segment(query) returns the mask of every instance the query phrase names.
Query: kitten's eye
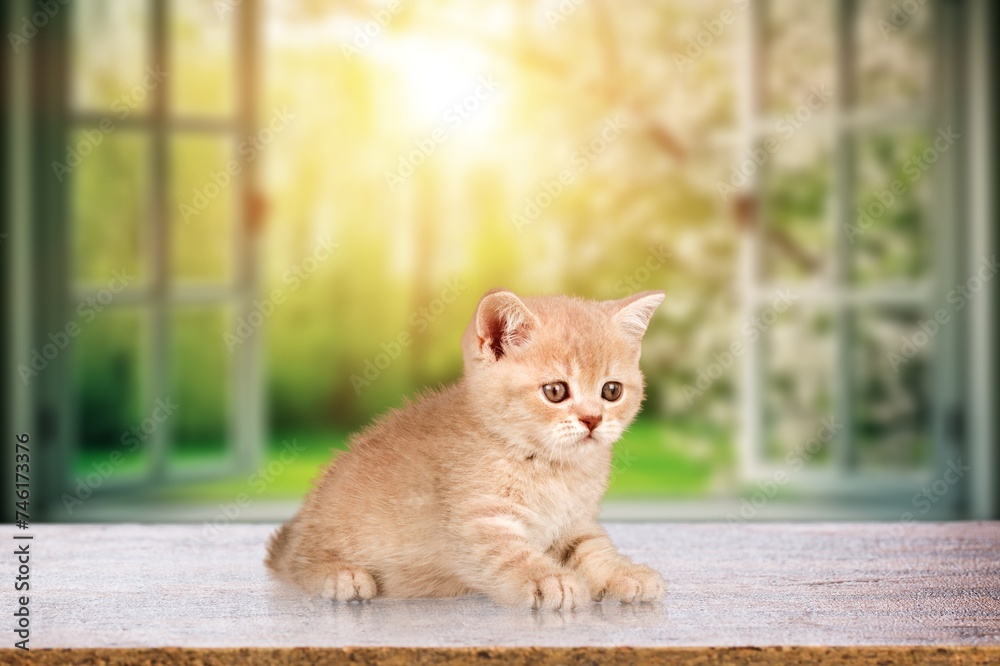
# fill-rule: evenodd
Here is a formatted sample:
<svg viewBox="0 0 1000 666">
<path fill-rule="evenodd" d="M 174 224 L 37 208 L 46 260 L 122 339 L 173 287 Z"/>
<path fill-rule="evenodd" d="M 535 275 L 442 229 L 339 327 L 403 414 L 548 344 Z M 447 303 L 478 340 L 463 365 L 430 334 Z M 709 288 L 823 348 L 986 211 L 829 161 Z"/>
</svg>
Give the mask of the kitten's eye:
<svg viewBox="0 0 1000 666">
<path fill-rule="evenodd" d="M 622 393 L 622 384 L 618 382 L 608 382 L 604 384 L 602 391 L 602 397 L 609 402 L 613 402 L 619 399 Z"/>
<path fill-rule="evenodd" d="M 568 385 L 564 382 L 555 382 L 543 386 L 542 389 L 545 396 L 550 402 L 557 403 L 564 401 L 568 396 Z"/>
</svg>

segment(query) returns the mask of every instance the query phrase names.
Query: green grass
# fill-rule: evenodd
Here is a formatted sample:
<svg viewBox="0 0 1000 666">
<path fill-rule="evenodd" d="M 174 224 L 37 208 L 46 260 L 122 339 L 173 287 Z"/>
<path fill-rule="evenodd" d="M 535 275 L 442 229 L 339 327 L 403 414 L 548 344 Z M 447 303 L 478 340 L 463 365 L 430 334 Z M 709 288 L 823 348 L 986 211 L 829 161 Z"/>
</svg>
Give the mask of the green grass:
<svg viewBox="0 0 1000 666">
<path fill-rule="evenodd" d="M 733 455 L 725 433 L 699 424 L 656 421 L 644 418 L 635 422 L 616 446 L 614 470 L 607 496 L 614 498 L 656 498 L 706 495 L 711 490 L 714 480 L 732 466 Z"/>
<path fill-rule="evenodd" d="M 717 478 L 732 467 L 732 452 L 724 432 L 698 424 L 656 421 L 648 419 L 635 422 L 616 447 L 614 467 L 608 498 L 654 498 L 702 496 L 710 492 Z M 331 450 L 343 448 L 348 432 L 317 435 L 292 435 L 274 438 L 269 445 L 267 457 L 256 471 L 225 478 L 164 486 L 152 493 L 151 499 L 165 502 L 202 503 L 231 502 L 242 494 L 256 500 L 297 500 L 304 496 L 314 479 L 331 457 Z M 170 464 L 173 469 L 193 469 L 220 462 L 221 458 L 184 450 L 172 454 Z M 80 455 L 75 466 L 78 474 L 86 474 L 94 464 L 107 459 L 107 453 L 88 452 Z M 132 456 L 115 470 L 115 475 L 143 470 L 143 460 L 137 456 Z M 304 450 L 290 461 L 282 461 L 283 442 L 294 440 Z"/>
</svg>

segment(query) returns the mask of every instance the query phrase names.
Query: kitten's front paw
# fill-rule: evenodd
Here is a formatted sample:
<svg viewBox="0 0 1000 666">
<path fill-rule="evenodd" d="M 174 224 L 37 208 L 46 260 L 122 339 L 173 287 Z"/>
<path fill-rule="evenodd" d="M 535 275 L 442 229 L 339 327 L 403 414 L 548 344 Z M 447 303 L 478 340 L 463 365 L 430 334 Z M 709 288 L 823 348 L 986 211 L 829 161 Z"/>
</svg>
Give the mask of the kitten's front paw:
<svg viewBox="0 0 1000 666">
<path fill-rule="evenodd" d="M 335 601 L 358 601 L 372 599 L 376 594 L 377 590 L 374 578 L 368 572 L 358 567 L 344 566 L 335 569 L 325 578 L 321 592 L 321 597 Z"/>
<path fill-rule="evenodd" d="M 532 609 L 571 610 L 582 604 L 586 598 L 586 586 L 571 574 L 555 574 L 529 580 L 527 587 L 527 602 Z"/>
<path fill-rule="evenodd" d="M 616 600 L 625 603 L 652 602 L 660 599 L 665 595 L 666 585 L 661 575 L 651 567 L 633 564 L 620 568 L 611 574 L 607 579 L 592 587 L 592 596 L 595 601 L 606 599 Z"/>
</svg>

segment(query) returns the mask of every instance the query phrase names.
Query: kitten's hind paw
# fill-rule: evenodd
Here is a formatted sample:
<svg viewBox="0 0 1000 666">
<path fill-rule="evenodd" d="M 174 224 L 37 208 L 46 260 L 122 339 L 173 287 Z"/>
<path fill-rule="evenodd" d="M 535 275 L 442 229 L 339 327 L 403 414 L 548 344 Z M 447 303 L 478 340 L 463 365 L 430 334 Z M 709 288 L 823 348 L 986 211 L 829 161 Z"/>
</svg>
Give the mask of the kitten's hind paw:
<svg viewBox="0 0 1000 666">
<path fill-rule="evenodd" d="M 527 588 L 529 605 L 534 609 L 571 610 L 583 604 L 587 597 L 586 586 L 572 575 L 562 574 L 553 574 L 529 581 Z"/>
<path fill-rule="evenodd" d="M 320 593 L 321 597 L 335 601 L 359 601 L 372 599 L 378 593 L 374 578 L 366 571 L 358 567 L 343 565 L 334 568 L 324 580 Z"/>
</svg>

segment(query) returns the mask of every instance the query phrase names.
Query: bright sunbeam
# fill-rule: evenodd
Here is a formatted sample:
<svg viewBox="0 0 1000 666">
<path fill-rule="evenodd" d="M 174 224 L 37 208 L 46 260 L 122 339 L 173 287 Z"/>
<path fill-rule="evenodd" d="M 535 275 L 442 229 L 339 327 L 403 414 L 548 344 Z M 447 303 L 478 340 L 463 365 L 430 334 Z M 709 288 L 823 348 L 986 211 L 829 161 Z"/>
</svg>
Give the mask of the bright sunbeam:
<svg viewBox="0 0 1000 666">
<path fill-rule="evenodd" d="M 372 55 L 385 63 L 396 76 L 401 89 L 403 108 L 399 109 L 401 119 L 415 131 L 441 126 L 453 131 L 460 129 L 481 133 L 495 126 L 499 93 L 503 86 L 491 70 L 489 56 L 481 49 L 467 42 L 437 40 L 422 34 L 408 34 L 385 39 L 374 49 Z"/>
</svg>

